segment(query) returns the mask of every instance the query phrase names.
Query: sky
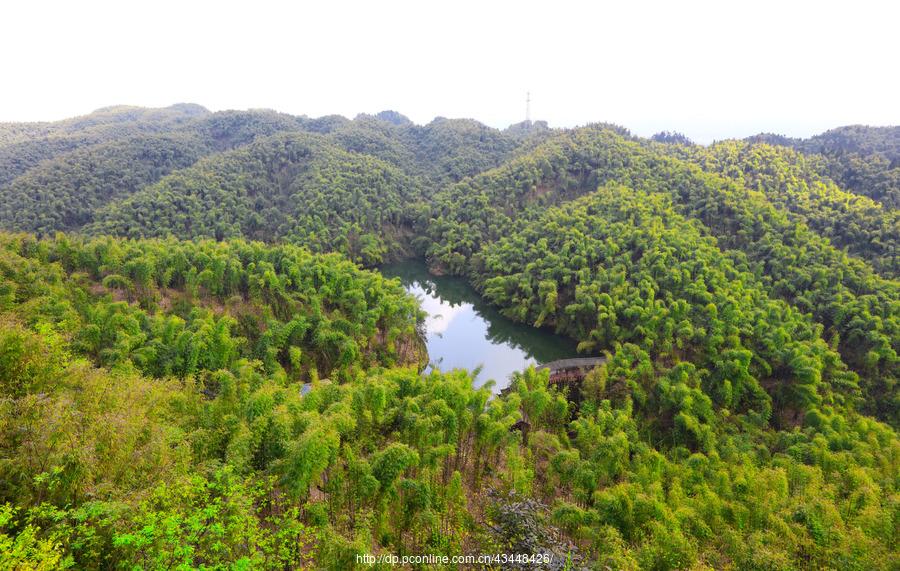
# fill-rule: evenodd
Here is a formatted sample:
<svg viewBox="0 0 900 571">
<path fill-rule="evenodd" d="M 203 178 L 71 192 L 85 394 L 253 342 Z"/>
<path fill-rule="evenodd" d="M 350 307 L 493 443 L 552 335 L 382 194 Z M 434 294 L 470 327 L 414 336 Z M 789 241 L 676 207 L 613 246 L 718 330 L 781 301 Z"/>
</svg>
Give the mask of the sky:
<svg viewBox="0 0 900 571">
<path fill-rule="evenodd" d="M 179 102 L 199 103 L 212 110 L 267 108 L 298 115 L 355 114 L 394 109 L 423 124 L 436 117 L 470 117 L 499 128 L 525 119 L 525 92 L 531 92 L 531 117 L 561 128 L 602 121 L 620 124 L 645 137 L 661 130 L 679 131 L 700 142 L 767 132 L 805 137 L 844 124 L 900 125 L 900 76 L 898 72 L 900 3 L 887 1 L 817 2 L 795 1 L 651 1 L 603 2 L 462 0 L 282 2 L 260 0 L 244 3 L 157 0 L 128 2 L 7 0 L 0 4 L 0 47 L 3 83 L 0 87 L 0 121 L 57 120 L 115 104 L 163 106 Z"/>
</svg>

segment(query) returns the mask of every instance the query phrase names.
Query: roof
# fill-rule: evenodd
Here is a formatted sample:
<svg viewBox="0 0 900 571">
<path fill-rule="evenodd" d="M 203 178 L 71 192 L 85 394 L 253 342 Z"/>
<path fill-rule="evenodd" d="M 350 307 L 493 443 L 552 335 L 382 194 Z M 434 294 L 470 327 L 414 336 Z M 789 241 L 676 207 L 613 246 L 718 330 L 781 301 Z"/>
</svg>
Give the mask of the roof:
<svg viewBox="0 0 900 571">
<path fill-rule="evenodd" d="M 538 366 L 536 370 L 548 369 L 552 371 L 577 368 L 582 369 L 592 368 L 601 364 L 607 360 L 603 357 L 589 357 L 587 358 L 573 358 L 554 361 Z"/>
</svg>

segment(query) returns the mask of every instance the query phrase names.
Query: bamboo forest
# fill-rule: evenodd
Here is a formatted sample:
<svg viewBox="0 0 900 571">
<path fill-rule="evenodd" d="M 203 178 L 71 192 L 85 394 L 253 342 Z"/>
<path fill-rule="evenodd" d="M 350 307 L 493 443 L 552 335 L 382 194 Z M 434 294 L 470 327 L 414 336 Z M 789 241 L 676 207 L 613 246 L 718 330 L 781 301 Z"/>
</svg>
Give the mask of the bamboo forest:
<svg viewBox="0 0 900 571">
<path fill-rule="evenodd" d="M 500 130 L 470 119 L 439 118 L 421 125 L 394 111 L 354 117 L 293 115 L 265 110 L 211 112 L 198 104 L 160 108 L 110 107 L 62 121 L 0 123 L 0 569 L 120 569 L 391 569 L 389 560 L 367 561 L 360 556 L 522 554 L 480 564 L 489 569 L 896 571 L 900 566 L 900 127 L 841 126 L 805 140 L 768 134 L 701 145 L 676 132 L 640 137 L 613 123 L 559 129 L 531 119 Z M 575 377 L 556 373 L 552 361 L 593 358 Z M 473 321 L 451 341 L 453 319 Z"/>
</svg>

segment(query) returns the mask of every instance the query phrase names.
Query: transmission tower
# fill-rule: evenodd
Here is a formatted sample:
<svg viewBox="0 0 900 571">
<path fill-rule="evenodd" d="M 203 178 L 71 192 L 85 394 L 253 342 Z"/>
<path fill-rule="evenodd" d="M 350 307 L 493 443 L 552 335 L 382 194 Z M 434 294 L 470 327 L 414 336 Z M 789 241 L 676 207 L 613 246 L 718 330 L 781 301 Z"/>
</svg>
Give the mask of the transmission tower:
<svg viewBox="0 0 900 571">
<path fill-rule="evenodd" d="M 526 93 L 526 122 L 530 122 L 530 91 Z"/>
</svg>

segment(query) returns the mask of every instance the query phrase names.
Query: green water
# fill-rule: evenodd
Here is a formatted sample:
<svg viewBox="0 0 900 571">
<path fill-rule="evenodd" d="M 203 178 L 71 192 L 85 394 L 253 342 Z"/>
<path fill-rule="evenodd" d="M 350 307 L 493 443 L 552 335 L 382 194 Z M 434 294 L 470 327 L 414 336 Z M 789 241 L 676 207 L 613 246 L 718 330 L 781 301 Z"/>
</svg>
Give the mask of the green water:
<svg viewBox="0 0 900 571">
<path fill-rule="evenodd" d="M 407 290 L 419 298 L 423 309 L 429 314 L 426 323 L 428 353 L 432 366 L 444 370 L 459 368 L 473 369 L 480 366 L 482 370 L 476 379 L 478 386 L 491 378 L 496 382 L 494 390 L 498 391 L 508 385 L 510 373 L 526 368 L 530 364 L 540 364 L 559 359 L 576 356 L 576 345 L 574 341 L 545 330 L 514 322 L 500 314 L 498 310 L 486 303 L 463 278 L 430 275 L 423 261 L 413 260 L 384 266 L 379 270 L 387 277 L 399 278 Z"/>
</svg>

